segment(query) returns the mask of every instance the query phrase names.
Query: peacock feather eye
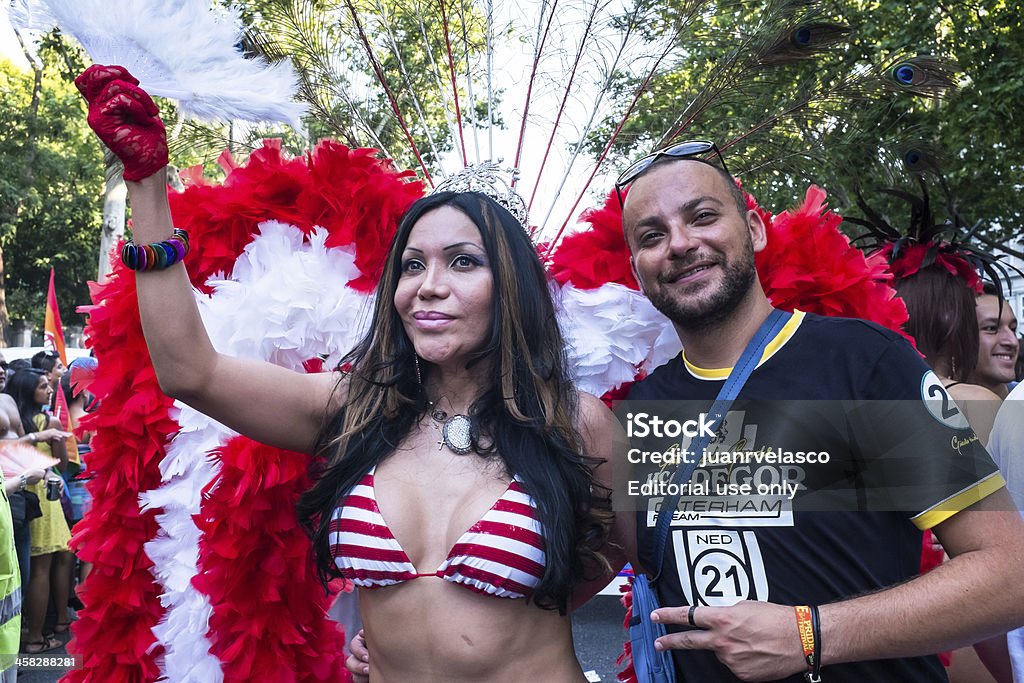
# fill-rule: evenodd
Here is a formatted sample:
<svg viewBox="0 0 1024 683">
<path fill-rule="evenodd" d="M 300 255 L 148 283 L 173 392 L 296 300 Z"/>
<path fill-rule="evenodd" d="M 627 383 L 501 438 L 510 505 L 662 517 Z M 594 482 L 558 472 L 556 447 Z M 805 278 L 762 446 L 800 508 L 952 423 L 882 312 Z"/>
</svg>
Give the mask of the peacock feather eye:
<svg viewBox="0 0 1024 683">
<path fill-rule="evenodd" d="M 905 85 L 914 85 L 919 83 L 921 79 L 921 73 L 912 65 L 904 63 L 896 65 L 893 69 L 893 78 L 899 83 Z"/>
</svg>

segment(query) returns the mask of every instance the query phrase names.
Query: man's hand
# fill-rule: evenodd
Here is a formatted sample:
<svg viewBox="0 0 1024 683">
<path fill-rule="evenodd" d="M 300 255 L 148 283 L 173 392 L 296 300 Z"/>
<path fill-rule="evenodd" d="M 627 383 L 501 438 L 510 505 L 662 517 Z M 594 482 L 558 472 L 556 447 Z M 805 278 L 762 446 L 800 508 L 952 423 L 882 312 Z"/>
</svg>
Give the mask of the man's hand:
<svg viewBox="0 0 1024 683">
<path fill-rule="evenodd" d="M 62 477 L 51 472 L 46 475 L 47 481 L 57 481 L 59 484 L 59 489 L 63 495 L 65 487 L 64 481 Z"/>
<path fill-rule="evenodd" d="M 697 607 L 694 613 L 694 622 L 699 629 L 669 634 L 658 639 L 654 645 L 658 649 L 712 650 L 720 661 L 743 681 L 771 681 L 808 670 L 804 657 L 793 607 L 755 601 L 743 601 L 729 607 Z M 689 625 L 688 618 L 689 607 L 660 608 L 652 613 L 652 620 L 665 624 Z"/>
<path fill-rule="evenodd" d="M 48 428 L 34 433 L 35 442 L 49 442 L 57 440 L 63 440 L 72 436 L 71 432 L 64 431 L 57 429 Z"/>
<path fill-rule="evenodd" d="M 349 645 L 350 655 L 345 661 L 346 668 L 352 675 L 353 683 L 369 683 L 369 654 L 365 638 L 364 632 L 361 628 Z"/>
</svg>

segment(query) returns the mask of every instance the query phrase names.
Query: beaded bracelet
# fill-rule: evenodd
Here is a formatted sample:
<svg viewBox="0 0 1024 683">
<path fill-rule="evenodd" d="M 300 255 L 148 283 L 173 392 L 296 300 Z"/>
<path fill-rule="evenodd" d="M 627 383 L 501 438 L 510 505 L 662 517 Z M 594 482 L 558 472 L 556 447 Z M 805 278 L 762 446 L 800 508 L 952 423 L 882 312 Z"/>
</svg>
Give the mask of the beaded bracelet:
<svg viewBox="0 0 1024 683">
<path fill-rule="evenodd" d="M 151 271 L 164 269 L 184 259 L 190 248 L 188 234 L 184 229 L 174 228 L 172 237 L 167 240 L 146 245 L 136 245 L 132 240 L 128 240 L 124 245 L 121 252 L 121 261 L 130 269 L 137 271 Z"/>
</svg>

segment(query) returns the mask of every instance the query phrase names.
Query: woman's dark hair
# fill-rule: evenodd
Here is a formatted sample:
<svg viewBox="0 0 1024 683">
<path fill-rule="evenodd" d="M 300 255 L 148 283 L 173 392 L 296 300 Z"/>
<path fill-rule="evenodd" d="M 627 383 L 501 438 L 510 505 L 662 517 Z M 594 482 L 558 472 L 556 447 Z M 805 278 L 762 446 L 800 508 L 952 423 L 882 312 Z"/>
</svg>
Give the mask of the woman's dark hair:
<svg viewBox="0 0 1024 683">
<path fill-rule="evenodd" d="M 39 431 L 33 420 L 35 416 L 43 412 L 40 405 L 35 399 L 35 394 L 40 378 L 45 378 L 45 371 L 33 368 L 17 370 L 8 381 L 3 391 L 12 396 L 18 409 L 20 418 L 26 434 Z"/>
<path fill-rule="evenodd" d="M 578 408 L 577 395 L 567 373 L 563 342 L 541 262 L 524 229 L 509 212 L 484 194 L 441 192 L 415 202 L 400 222 L 377 289 L 374 314 L 367 334 L 341 362 L 352 370 L 344 377 L 346 397 L 342 409 L 326 419 L 317 448 L 328 460 L 314 474 L 317 483 L 301 497 L 298 507 L 300 521 L 312 538 L 318 572 L 323 582 L 339 575 L 329 549 L 329 527 L 333 511 L 350 489 L 374 466 L 385 460 L 428 410 L 428 398 L 417 374 L 415 352 L 393 303 L 401 273 L 402 255 L 414 225 L 428 212 L 447 206 L 461 211 L 478 227 L 493 275 L 492 318 L 488 338 L 467 365 L 483 364 L 490 379 L 484 392 L 468 410 L 483 439 L 474 440 L 474 449 L 480 457 L 500 456 L 508 473 L 520 476 L 536 503 L 545 534 L 546 571 L 532 598 L 540 606 L 565 612 L 573 588 L 591 568 L 608 566 L 597 550 L 605 543 L 611 517 L 608 492 L 591 483 L 596 460 L 582 454 L 582 442 L 575 426 Z"/>
<path fill-rule="evenodd" d="M 81 389 L 79 392 L 75 393 L 71 386 L 71 373 L 69 370 L 60 378 L 59 385 L 64 394 L 65 400 L 69 404 L 73 402 L 76 397 L 81 394 Z"/>
<path fill-rule="evenodd" d="M 966 382 L 977 365 L 979 349 L 979 337 L 976 307 L 976 294 L 962 278 L 951 273 L 941 264 L 933 264 L 895 282 L 894 287 L 907 306 L 909 317 L 904 329 L 915 341 L 918 349 L 933 368 L 939 359 L 948 360 L 951 378 L 958 382 Z"/>
</svg>

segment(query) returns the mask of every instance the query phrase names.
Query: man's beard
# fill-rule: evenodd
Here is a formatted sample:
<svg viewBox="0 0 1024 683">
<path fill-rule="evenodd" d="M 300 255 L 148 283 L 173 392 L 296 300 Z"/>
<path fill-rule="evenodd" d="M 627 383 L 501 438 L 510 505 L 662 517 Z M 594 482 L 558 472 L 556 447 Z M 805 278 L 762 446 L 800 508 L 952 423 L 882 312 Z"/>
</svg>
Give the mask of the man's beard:
<svg viewBox="0 0 1024 683">
<path fill-rule="evenodd" d="M 699 331 L 714 327 L 728 319 L 747 294 L 754 282 L 756 274 L 752 244 L 748 242 L 745 250 L 739 259 L 730 263 L 717 262 L 723 268 L 722 281 L 718 289 L 707 296 L 688 296 L 681 292 L 670 293 L 664 288 L 664 284 L 655 292 L 649 292 L 648 297 L 654 307 L 667 317 L 680 328 L 690 331 Z"/>
</svg>

